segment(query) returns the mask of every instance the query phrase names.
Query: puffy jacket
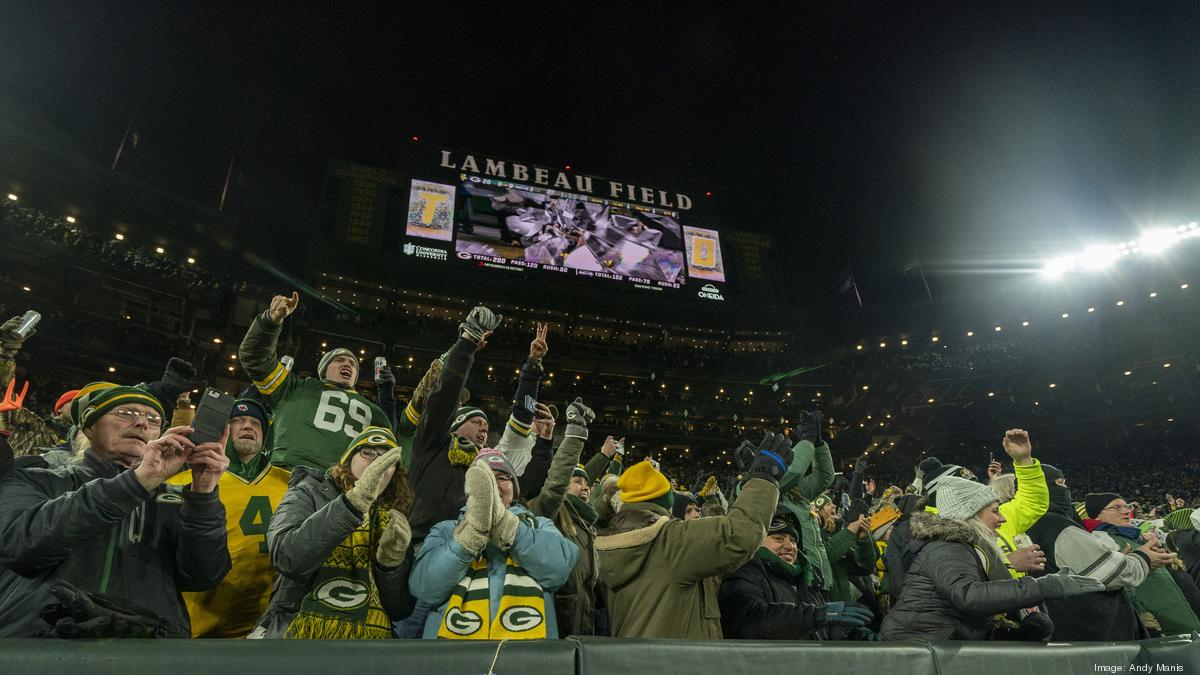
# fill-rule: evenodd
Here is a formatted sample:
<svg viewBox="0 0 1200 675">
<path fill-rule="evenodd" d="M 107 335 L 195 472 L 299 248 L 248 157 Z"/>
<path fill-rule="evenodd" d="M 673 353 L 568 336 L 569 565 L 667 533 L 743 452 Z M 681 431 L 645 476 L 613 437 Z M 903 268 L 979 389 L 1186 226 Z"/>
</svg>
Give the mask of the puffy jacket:
<svg viewBox="0 0 1200 675">
<path fill-rule="evenodd" d="M 1030 577 L 1012 579 L 1002 560 L 978 547 L 976 531 L 966 523 L 919 512 L 910 518 L 912 539 L 909 546 L 917 554 L 907 572 L 902 590 L 891 611 L 884 619 L 880 635 L 887 640 L 987 640 L 992 634 L 992 617 L 997 614 L 1038 605 L 1045 599 L 1045 591 Z M 989 562 L 986 569 L 980 555 Z"/>
<path fill-rule="evenodd" d="M 773 482 L 761 479 L 748 480 L 727 516 L 707 517 L 685 522 L 671 519 L 666 508 L 646 502 L 624 504 L 596 541 L 602 581 L 607 585 L 609 617 L 612 637 L 696 639 L 718 639 L 722 637 L 718 596 L 720 578 L 745 564 L 759 548 L 778 502 L 778 489 Z"/>
<path fill-rule="evenodd" d="M 500 606 L 506 574 L 506 561 L 509 556 L 542 588 L 547 616 L 547 638 L 558 638 L 553 593 L 567 580 L 579 554 L 577 546 L 563 536 L 548 518 L 534 516 L 523 506 L 514 503 L 508 510 L 521 519 L 513 545 L 506 553 L 490 542 L 484 550 L 488 563 L 490 624 Z M 473 558 L 453 536 L 458 520 L 447 520 L 434 526 L 425 540 L 415 561 L 409 584 L 413 595 L 438 609 L 428 615 L 423 638 L 436 638 L 451 594 L 467 574 Z"/>
<path fill-rule="evenodd" d="M 721 612 L 721 624 L 725 639 L 822 640 L 827 637 L 823 628 L 825 598 L 819 588 L 804 586 L 801 579 L 792 577 L 773 560 L 756 555 L 747 563 L 724 579 L 720 586 L 719 601 Z"/>
<path fill-rule="evenodd" d="M 88 450 L 81 460 L 50 469 L 45 463 L 14 470 L 0 486 L 0 637 L 35 637 L 41 629 L 40 610 L 56 601 L 49 591 L 51 581 L 62 579 L 82 590 L 106 594 L 148 609 L 166 622 L 172 637 L 190 637 L 190 621 L 180 591 L 205 591 L 217 586 L 231 567 L 226 538 L 225 511 L 217 492 L 200 494 L 181 487 L 162 484 L 150 493 L 140 485 L 133 471 L 114 465 Z"/>
<path fill-rule="evenodd" d="M 288 489 L 271 519 L 266 538 L 272 563 L 278 573 L 269 606 L 259 623 L 267 638 L 282 638 L 299 610 L 301 601 L 310 590 L 312 580 L 337 545 L 359 527 L 363 520 L 363 514 L 357 511 L 343 495 L 332 478 L 302 465 L 292 469 L 292 478 Z M 375 564 L 373 571 L 383 609 L 393 621 L 402 619 L 412 612 L 413 602 L 408 592 L 408 579 L 412 557 L 411 550 L 405 562 L 396 568 L 387 568 Z"/>
</svg>

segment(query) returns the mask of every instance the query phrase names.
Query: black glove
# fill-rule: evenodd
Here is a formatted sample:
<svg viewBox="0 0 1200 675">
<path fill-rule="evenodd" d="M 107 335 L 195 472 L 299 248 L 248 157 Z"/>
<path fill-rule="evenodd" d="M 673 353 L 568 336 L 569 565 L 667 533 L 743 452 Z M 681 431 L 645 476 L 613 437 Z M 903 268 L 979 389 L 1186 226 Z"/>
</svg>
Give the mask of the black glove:
<svg viewBox="0 0 1200 675">
<path fill-rule="evenodd" d="M 794 454 L 790 441 L 782 434 L 775 434 L 767 431 L 763 439 L 755 450 L 754 458 L 747 473 L 749 478 L 765 478 L 777 483 L 782 477 L 794 459 Z"/>
<path fill-rule="evenodd" d="M 838 602 L 827 602 L 824 606 L 824 616 L 823 623 L 830 625 L 837 625 L 863 628 L 869 625 L 874 618 L 874 614 L 866 608 L 852 603 Z"/>
<path fill-rule="evenodd" d="M 871 466 L 869 462 L 868 457 L 864 455 L 857 460 L 854 467 L 854 473 L 855 473 L 861 476 L 865 475 L 866 470 Z"/>
<path fill-rule="evenodd" d="M 394 389 L 396 381 L 395 375 L 390 367 L 384 366 L 380 371 L 378 376 L 375 381 L 378 388 L 382 390 L 383 388 L 388 387 Z"/>
<path fill-rule="evenodd" d="M 798 421 L 795 428 L 800 440 L 804 441 L 806 440 L 818 447 L 823 443 L 821 436 L 821 429 L 824 419 L 823 414 L 819 410 L 815 411 L 801 411 L 798 417 Z"/>
<path fill-rule="evenodd" d="M 53 582 L 50 591 L 59 602 L 46 606 L 39 615 L 46 625 L 42 631 L 45 636 L 64 638 L 161 638 L 169 636 L 166 622 L 148 611 L 123 600 L 118 600 L 102 594 L 95 594 L 83 591 L 62 580 Z"/>
<path fill-rule="evenodd" d="M 170 401 L 172 405 L 179 395 L 185 392 L 205 386 L 205 381 L 198 379 L 197 369 L 189 362 L 177 357 L 171 357 L 168 362 L 163 376 L 157 384 L 154 394 Z"/>
</svg>

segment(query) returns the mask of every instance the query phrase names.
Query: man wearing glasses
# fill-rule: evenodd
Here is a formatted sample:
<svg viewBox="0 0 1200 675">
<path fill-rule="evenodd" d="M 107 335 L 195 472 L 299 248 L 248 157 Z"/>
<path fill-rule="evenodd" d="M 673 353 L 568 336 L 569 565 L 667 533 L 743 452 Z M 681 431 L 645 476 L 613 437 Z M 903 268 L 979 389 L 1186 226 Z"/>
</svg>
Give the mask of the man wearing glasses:
<svg viewBox="0 0 1200 675">
<path fill-rule="evenodd" d="M 1147 628 L 1165 635 L 1189 633 L 1200 629 L 1200 621 L 1166 566 L 1153 565 L 1145 580 L 1134 591 L 1134 604 Z M 1085 528 L 1109 536 L 1120 548 L 1132 550 L 1149 543 L 1156 553 L 1168 553 L 1152 532 L 1144 534 L 1133 524 L 1131 507 L 1125 499 L 1114 493 L 1094 493 L 1086 495 L 1084 504 L 1088 519 L 1084 520 Z M 1177 555 L 1171 554 L 1167 566 L 1177 564 Z"/>
<path fill-rule="evenodd" d="M 0 484 L 0 637 L 189 637 L 191 622 L 179 592 L 208 590 L 218 584 L 231 567 L 225 528 L 225 511 L 217 492 L 218 480 L 230 462 L 224 452 L 225 434 L 216 442 L 192 443 L 190 427 L 174 427 L 162 433 L 163 410 L 157 398 L 136 387 L 115 386 L 95 394 L 82 411 L 79 425 L 91 444 L 79 459 L 53 469 L 45 465 L 17 469 Z M 166 485 L 166 480 L 190 464 L 192 480 L 188 488 Z"/>
</svg>

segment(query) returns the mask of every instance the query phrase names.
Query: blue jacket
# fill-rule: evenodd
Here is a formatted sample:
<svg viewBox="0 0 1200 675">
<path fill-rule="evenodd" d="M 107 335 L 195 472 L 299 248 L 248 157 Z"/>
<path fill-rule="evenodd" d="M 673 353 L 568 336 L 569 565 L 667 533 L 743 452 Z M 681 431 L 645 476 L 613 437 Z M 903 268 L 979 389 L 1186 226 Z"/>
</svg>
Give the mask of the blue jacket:
<svg viewBox="0 0 1200 675">
<path fill-rule="evenodd" d="M 554 610 L 554 592 L 565 583 L 579 556 L 578 546 L 562 535 L 550 519 L 534 516 L 523 506 L 515 504 L 508 509 L 521 518 L 514 544 L 507 554 L 490 542 L 484 552 L 488 561 L 491 621 L 500 605 L 506 572 L 506 559 L 509 555 L 543 587 L 548 638 L 557 638 L 557 622 Z M 426 620 L 423 639 L 436 638 L 446 607 L 454 588 L 466 575 L 473 558 L 454 537 L 453 531 L 460 520 L 447 520 L 438 523 L 431 529 L 416 558 L 409 581 L 410 590 L 413 595 L 437 608 Z"/>
</svg>

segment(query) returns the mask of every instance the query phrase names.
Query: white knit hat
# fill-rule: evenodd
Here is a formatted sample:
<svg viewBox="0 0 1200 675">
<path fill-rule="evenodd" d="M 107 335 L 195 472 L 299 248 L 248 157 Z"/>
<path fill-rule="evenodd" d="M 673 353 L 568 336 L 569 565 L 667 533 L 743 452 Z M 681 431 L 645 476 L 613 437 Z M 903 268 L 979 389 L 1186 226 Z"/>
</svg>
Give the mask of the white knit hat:
<svg viewBox="0 0 1200 675">
<path fill-rule="evenodd" d="M 939 482 L 937 493 L 937 503 L 938 515 L 945 518 L 964 520 L 973 516 L 986 507 L 999 501 L 995 492 L 987 485 L 961 478 L 950 476 L 945 476 Z"/>
</svg>

